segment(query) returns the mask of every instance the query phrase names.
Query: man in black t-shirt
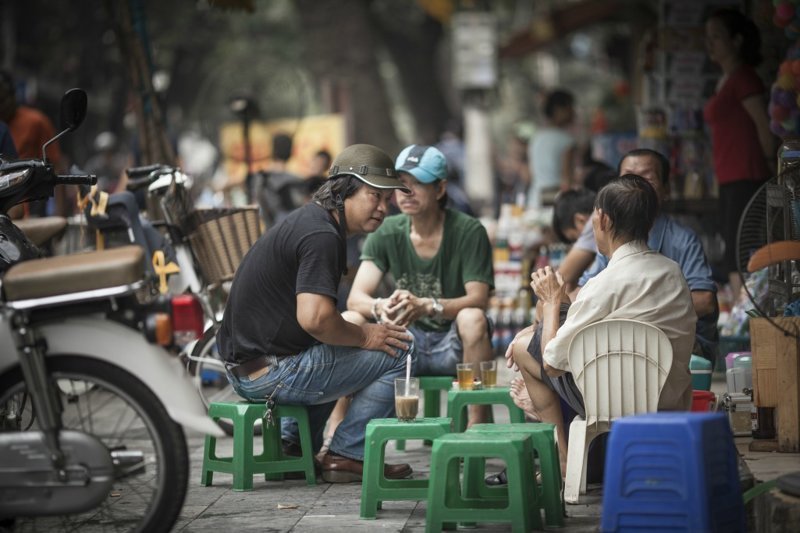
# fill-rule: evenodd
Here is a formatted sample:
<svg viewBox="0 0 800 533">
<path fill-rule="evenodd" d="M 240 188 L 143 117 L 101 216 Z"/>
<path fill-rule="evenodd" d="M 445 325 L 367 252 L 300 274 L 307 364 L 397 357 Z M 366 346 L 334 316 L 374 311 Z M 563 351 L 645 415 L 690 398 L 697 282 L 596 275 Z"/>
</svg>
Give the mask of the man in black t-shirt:
<svg viewBox="0 0 800 533">
<path fill-rule="evenodd" d="M 312 202 L 291 213 L 283 222 L 270 229 L 245 256 L 235 275 L 217 342 L 226 365 L 228 378 L 239 395 L 254 401 L 271 400 L 279 404 L 308 405 L 315 454 L 321 448 L 324 425 L 338 397 L 353 395 L 351 409 L 336 431 L 321 464 L 323 480 L 330 482 L 361 481 L 365 427 L 369 420 L 394 416 L 394 378 L 405 376 L 407 364 L 413 364 L 413 339 L 404 327 L 378 324 L 357 325 L 344 319 L 336 309 L 337 286 L 346 266 L 345 240 L 348 235 L 375 232 L 388 212 L 392 190 L 405 188 L 396 177 L 392 159 L 375 146 L 359 144 L 348 147 L 334 160 L 328 179 L 312 197 Z M 284 454 L 297 455 L 299 442 L 296 423 L 283 424 Z M 411 475 L 410 465 L 385 465 L 387 478 L 403 478 Z"/>
</svg>

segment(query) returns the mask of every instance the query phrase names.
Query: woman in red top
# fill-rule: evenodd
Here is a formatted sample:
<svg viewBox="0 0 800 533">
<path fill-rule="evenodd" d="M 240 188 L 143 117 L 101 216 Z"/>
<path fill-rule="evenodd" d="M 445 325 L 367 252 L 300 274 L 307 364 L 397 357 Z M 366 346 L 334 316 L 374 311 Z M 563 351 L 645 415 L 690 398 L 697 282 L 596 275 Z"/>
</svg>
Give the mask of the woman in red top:
<svg viewBox="0 0 800 533">
<path fill-rule="evenodd" d="M 773 175 L 777 147 L 775 138 L 769 130 L 769 120 L 766 109 L 765 88 L 754 67 L 761 62 L 759 31 L 753 22 L 742 13 L 734 9 L 725 8 L 716 11 L 707 19 L 705 27 L 707 52 L 711 60 L 721 67 L 723 74 L 719 80 L 714 94 L 705 105 L 704 118 L 711 130 L 715 174 L 719 187 L 719 201 L 722 233 L 725 243 L 725 266 L 734 294 L 738 294 L 742 282 L 736 267 L 735 249 L 739 219 L 747 203 L 762 183 Z"/>
</svg>

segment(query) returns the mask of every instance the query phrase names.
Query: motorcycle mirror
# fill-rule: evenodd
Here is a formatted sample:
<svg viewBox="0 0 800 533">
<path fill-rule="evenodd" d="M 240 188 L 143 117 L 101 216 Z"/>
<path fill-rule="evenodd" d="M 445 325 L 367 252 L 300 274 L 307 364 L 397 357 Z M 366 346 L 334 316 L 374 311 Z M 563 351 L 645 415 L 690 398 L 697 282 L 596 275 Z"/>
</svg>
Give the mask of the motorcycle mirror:
<svg viewBox="0 0 800 533">
<path fill-rule="evenodd" d="M 88 99 L 87 94 L 83 89 L 78 88 L 74 88 L 69 90 L 63 95 L 60 106 L 60 126 L 62 130 L 73 131 L 77 129 L 82 123 L 86 116 Z"/>
<path fill-rule="evenodd" d="M 57 140 L 66 133 L 74 131 L 78 128 L 86 117 L 88 101 L 87 93 L 82 89 L 78 88 L 74 88 L 67 91 L 61 99 L 60 108 L 59 124 L 62 131 L 45 143 L 42 147 L 42 160 L 47 162 L 46 149 L 49 145 Z"/>
</svg>

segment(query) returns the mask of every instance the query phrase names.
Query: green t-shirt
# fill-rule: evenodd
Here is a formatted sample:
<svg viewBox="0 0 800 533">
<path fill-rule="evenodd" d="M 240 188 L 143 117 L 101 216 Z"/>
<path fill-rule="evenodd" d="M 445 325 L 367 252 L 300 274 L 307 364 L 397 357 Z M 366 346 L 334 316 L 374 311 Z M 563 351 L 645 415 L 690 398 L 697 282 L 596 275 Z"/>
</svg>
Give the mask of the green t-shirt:
<svg viewBox="0 0 800 533">
<path fill-rule="evenodd" d="M 494 284 L 491 246 L 485 229 L 477 219 L 458 211 L 446 209 L 442 242 L 436 255 L 430 259 L 423 259 L 418 256 L 410 240 L 410 217 L 403 214 L 387 217 L 379 228 L 366 239 L 360 259 L 372 261 L 383 273 L 389 272 L 396 280 L 396 288 L 408 290 L 418 297 L 455 298 L 466 295 L 465 284 L 471 281 L 485 282 L 492 289 Z M 427 331 L 444 331 L 450 327 L 450 321 L 437 321 L 425 316 L 414 324 Z"/>
</svg>

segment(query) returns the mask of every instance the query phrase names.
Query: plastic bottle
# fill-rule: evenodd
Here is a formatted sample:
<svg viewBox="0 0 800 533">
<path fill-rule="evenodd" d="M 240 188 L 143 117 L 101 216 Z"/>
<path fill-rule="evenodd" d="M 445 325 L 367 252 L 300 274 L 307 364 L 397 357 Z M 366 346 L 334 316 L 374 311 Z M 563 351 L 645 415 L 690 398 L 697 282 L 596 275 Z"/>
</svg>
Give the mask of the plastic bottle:
<svg viewBox="0 0 800 533">
<path fill-rule="evenodd" d="M 783 142 L 778 151 L 778 162 L 777 160 L 778 175 L 780 176 L 788 172 L 796 172 L 800 171 L 800 139 L 796 138 L 786 138 Z"/>
</svg>

